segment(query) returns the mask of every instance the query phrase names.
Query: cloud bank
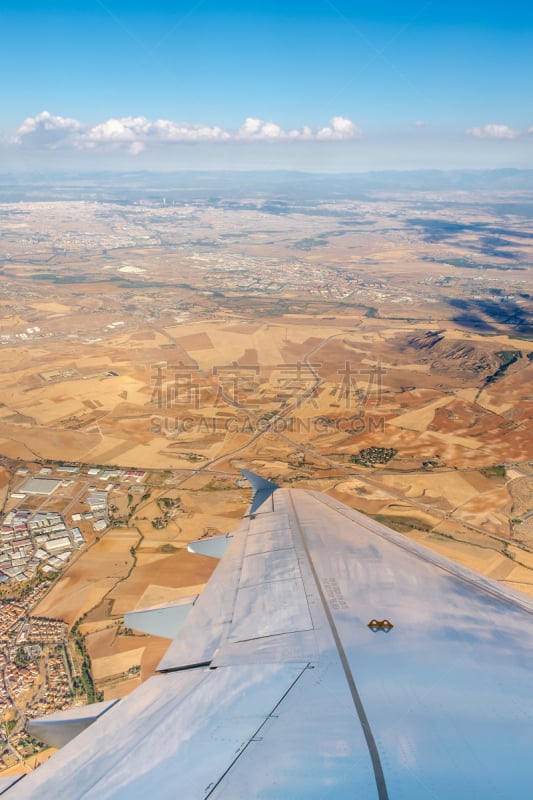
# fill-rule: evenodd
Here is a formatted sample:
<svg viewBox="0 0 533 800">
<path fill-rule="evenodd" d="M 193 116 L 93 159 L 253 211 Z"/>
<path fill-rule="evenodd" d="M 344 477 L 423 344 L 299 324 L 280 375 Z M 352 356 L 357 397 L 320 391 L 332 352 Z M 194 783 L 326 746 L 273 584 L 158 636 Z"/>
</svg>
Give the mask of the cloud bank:
<svg viewBox="0 0 533 800">
<path fill-rule="evenodd" d="M 301 128 L 285 130 L 275 122 L 248 117 L 237 131 L 216 126 L 183 123 L 162 119 L 152 121 L 145 117 L 132 117 L 112 118 L 95 125 L 86 125 L 77 120 L 53 115 L 46 110 L 33 117 L 28 117 L 9 140 L 10 144 L 20 147 L 30 147 L 34 149 L 69 149 L 90 151 L 107 150 L 121 150 L 133 155 L 143 152 L 147 147 L 181 143 L 251 142 L 332 141 L 353 141 L 361 138 L 361 129 L 351 120 L 341 116 L 334 116 L 327 126 L 314 129 L 306 125 Z"/>
<path fill-rule="evenodd" d="M 504 139 L 508 140 L 517 138 L 521 133 L 507 125 L 501 124 L 486 124 L 486 126 L 467 129 L 467 134 L 476 138 L 487 139 Z"/>
</svg>

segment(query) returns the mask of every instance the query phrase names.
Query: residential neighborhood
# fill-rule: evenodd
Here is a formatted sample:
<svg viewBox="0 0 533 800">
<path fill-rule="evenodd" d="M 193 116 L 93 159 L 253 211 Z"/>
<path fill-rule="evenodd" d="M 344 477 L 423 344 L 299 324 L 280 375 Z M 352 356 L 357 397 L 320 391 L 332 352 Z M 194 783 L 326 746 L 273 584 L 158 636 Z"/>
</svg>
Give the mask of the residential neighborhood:
<svg viewBox="0 0 533 800">
<path fill-rule="evenodd" d="M 144 491 L 145 471 L 136 469 L 123 470 L 61 463 L 24 466 L 10 464 L 14 480 L 0 516 L 0 772 L 39 752 L 45 746 L 27 734 L 25 724 L 27 719 L 42 716 L 95 698 L 82 638 L 62 620 L 34 615 L 33 610 L 76 555 L 97 540 L 113 523 L 113 512 L 121 494 L 125 499 L 132 490 Z M 108 501 L 111 493 L 115 493 L 113 502 Z"/>
</svg>

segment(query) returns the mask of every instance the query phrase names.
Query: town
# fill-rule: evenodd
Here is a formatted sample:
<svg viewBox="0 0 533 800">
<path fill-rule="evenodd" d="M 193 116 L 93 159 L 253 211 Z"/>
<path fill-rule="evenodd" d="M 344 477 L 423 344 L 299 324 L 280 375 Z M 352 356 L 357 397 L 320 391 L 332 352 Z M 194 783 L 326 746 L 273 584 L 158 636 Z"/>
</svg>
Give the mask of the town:
<svg viewBox="0 0 533 800">
<path fill-rule="evenodd" d="M 88 543 L 92 542 L 113 523 L 113 511 L 118 507 L 108 503 L 109 492 L 129 492 L 140 484 L 145 475 L 145 471 L 108 469 L 60 463 L 56 464 L 18 466 L 3 458 L 3 465 L 9 464 L 13 474 L 13 489 L 6 497 L 4 507 L 8 509 L 0 519 L 0 771 L 21 763 L 42 751 L 45 746 L 27 734 L 25 727 L 26 720 L 96 699 L 89 664 L 81 636 L 62 620 L 34 615 L 33 610 L 76 554 Z"/>
</svg>

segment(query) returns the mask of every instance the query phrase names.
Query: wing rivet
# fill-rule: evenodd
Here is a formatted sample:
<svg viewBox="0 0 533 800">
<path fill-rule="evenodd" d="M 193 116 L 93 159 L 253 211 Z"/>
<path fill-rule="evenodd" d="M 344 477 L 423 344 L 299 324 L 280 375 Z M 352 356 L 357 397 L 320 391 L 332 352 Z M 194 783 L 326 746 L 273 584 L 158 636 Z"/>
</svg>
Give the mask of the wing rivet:
<svg viewBox="0 0 533 800">
<path fill-rule="evenodd" d="M 368 624 L 368 628 L 373 632 L 383 631 L 387 633 L 395 626 L 387 619 L 381 620 L 372 619 Z"/>
</svg>

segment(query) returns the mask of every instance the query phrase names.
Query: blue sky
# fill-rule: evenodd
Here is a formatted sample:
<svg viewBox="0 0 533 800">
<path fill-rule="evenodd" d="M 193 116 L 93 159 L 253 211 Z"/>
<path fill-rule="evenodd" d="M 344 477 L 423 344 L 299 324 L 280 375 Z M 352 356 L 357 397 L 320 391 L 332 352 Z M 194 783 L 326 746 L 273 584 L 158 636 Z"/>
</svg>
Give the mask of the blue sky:
<svg viewBox="0 0 533 800">
<path fill-rule="evenodd" d="M 152 0 L 148 3 L 119 0 L 59 0 L 48 2 L 3 0 L 0 10 L 1 119 L 0 167 L 69 166 L 80 168 L 111 166 L 143 168 L 220 167 L 251 168 L 261 166 L 327 170 L 432 167 L 533 166 L 533 104 L 533 8 L 527 2 L 485 0 L 402 0 L 366 3 L 355 0 L 247 0 Z"/>
</svg>

